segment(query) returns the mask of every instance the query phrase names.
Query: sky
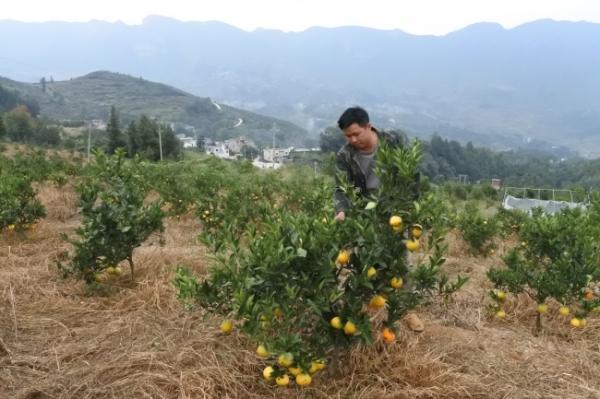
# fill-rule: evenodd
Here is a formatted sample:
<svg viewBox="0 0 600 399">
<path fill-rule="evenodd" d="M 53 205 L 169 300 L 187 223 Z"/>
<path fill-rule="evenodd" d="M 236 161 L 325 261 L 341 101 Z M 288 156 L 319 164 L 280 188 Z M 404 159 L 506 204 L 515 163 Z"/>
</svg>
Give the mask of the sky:
<svg viewBox="0 0 600 399">
<path fill-rule="evenodd" d="M 140 24 L 147 15 L 160 15 L 175 18 L 182 21 L 201 21 L 218 20 L 249 31 L 259 28 L 277 29 L 285 31 L 301 31 L 313 26 L 331 27 L 352 25 L 384 29 L 399 29 L 412 34 L 425 34 L 442 35 L 477 22 L 496 22 L 508 29 L 530 21 L 548 18 L 559 20 L 600 22 L 600 0 L 211 0 L 51 0 L 24 0 L 16 1 L 4 0 L 0 10 L 0 20 L 6 19 L 29 22 L 60 21 L 74 21 L 85 22 L 93 19 L 112 22 L 121 21 L 128 24 Z"/>
</svg>

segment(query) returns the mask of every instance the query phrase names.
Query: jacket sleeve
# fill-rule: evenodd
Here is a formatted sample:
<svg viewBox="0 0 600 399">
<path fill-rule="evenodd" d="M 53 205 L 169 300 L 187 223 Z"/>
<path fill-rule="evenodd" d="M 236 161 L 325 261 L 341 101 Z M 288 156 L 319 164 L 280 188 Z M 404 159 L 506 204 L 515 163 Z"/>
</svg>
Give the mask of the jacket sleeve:
<svg viewBox="0 0 600 399">
<path fill-rule="evenodd" d="M 342 211 L 346 212 L 351 206 L 350 200 L 342 189 L 341 186 L 341 179 L 349 179 L 350 173 L 350 168 L 342 153 L 338 153 L 336 157 L 336 169 L 334 194 L 333 196 L 335 212 L 336 214 Z"/>
</svg>

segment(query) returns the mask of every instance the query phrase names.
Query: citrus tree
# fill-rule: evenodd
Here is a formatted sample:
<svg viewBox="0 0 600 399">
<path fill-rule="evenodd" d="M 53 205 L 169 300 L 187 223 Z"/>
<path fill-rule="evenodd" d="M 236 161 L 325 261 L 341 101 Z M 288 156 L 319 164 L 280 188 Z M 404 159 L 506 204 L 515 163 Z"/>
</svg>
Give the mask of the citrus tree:
<svg viewBox="0 0 600 399">
<path fill-rule="evenodd" d="M 299 387 L 310 384 L 314 374 L 344 349 L 359 343 L 371 343 L 377 339 L 392 344 L 395 340 L 396 321 L 408 311 L 433 295 L 447 295 L 464 283 L 464 278 L 452 284 L 441 273 L 444 247 L 439 238 L 433 241 L 430 255 L 425 262 L 423 255 L 415 265 L 409 265 L 407 253 L 422 251 L 424 227 L 418 222 L 423 218 L 431 221 L 431 217 L 416 197 L 418 187 L 414 177 L 421 155 L 420 145 L 415 143 L 405 148 L 388 148 L 384 143 L 378 151 L 377 172 L 381 181 L 381 193 L 370 198 L 358 197 L 351 187 L 344 187 L 353 204 L 344 223 L 334 222 L 324 214 L 327 209 L 331 215 L 331 186 L 323 186 L 316 180 L 311 184 L 293 187 L 293 192 L 278 191 L 268 211 L 262 213 L 260 223 L 245 223 L 241 235 L 227 227 L 232 221 L 221 226 L 230 233 L 218 235 L 219 245 L 214 246 L 216 264 L 201 282 L 184 267 L 178 268 L 174 282 L 180 299 L 190 305 L 197 304 L 210 311 L 225 317 L 220 329 L 227 334 L 236 326 L 253 339 L 257 346 L 257 355 L 265 359 L 264 378 L 286 386 L 292 376 Z M 242 196 L 236 194 L 237 206 L 245 219 L 247 206 L 241 204 Z M 276 202 L 291 198 L 295 204 L 293 210 Z M 208 229 L 206 233 L 215 241 L 214 231 Z"/>
<path fill-rule="evenodd" d="M 83 217 L 82 225 L 76 229 L 77 238 L 70 240 L 75 250 L 68 265 L 59 264 L 59 268 L 67 275 L 73 273 L 82 278 L 88 283 L 101 282 L 111 275 L 121 274 L 120 262 L 127 260 L 130 267 L 132 282 L 134 278 L 133 250 L 139 246 L 154 232 L 163 230 L 161 200 L 145 202 L 150 187 L 141 176 L 139 161 L 126 161 L 122 150 L 118 150 L 114 156 L 107 156 L 100 152 L 95 155 L 96 164 L 89 177 L 83 180 L 77 187 L 80 197 L 80 211 Z"/>
<path fill-rule="evenodd" d="M 475 204 L 468 202 L 463 210 L 459 215 L 457 219 L 457 226 L 465 240 L 469 243 L 471 250 L 474 254 L 485 255 L 489 254 L 494 248 L 493 238 L 498 232 L 498 224 L 496 218 L 487 218 L 483 216 Z"/>
<path fill-rule="evenodd" d="M 17 174 L 13 174 L 12 171 L 7 173 L 0 173 L 0 230 L 6 229 L 10 231 L 29 228 L 39 219 L 45 217 L 45 209 L 36 196 L 36 192 L 32 187 L 32 183 L 29 177 Z"/>
<path fill-rule="evenodd" d="M 506 291 L 513 293 L 525 293 L 537 302 L 536 326 L 540 330 L 542 323 L 542 315 L 549 311 L 549 302 L 552 298 L 558 305 L 558 312 L 563 316 L 573 315 L 570 322 L 573 327 L 583 327 L 586 323 L 586 316 L 600 305 L 596 289 L 596 285 L 600 279 L 600 222 L 599 202 L 595 200 L 587 211 L 579 209 L 566 209 L 555 215 L 546 215 L 539 209 L 534 210 L 530 218 L 524 221 L 520 228 L 520 245 L 511 250 L 504 260 L 506 268 L 492 268 L 488 273 L 489 278 L 497 287 L 491 294 L 496 303 L 496 316 L 503 318 L 506 314 L 502 307 L 506 297 Z"/>
</svg>

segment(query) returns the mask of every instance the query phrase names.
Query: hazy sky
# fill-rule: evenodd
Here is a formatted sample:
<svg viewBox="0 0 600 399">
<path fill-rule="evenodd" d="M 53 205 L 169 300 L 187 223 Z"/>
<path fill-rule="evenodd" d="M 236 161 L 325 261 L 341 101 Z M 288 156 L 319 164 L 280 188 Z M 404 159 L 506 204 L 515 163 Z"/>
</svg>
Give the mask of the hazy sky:
<svg viewBox="0 0 600 399">
<path fill-rule="evenodd" d="M 0 19 L 9 19 L 23 21 L 87 21 L 91 19 L 110 21 L 122 21 L 129 24 L 138 24 L 149 14 L 163 15 L 186 21 L 219 20 L 250 31 L 258 27 L 295 31 L 303 30 L 312 26 L 330 27 L 348 25 L 355 25 L 386 29 L 400 29 L 413 34 L 444 34 L 476 22 L 499 22 L 508 29 L 528 21 L 544 18 L 563 20 L 600 22 L 600 0 L 211 0 L 146 0 L 142 1 L 116 0 L 46 0 L 30 1 L 3 0 L 0 9 Z"/>
</svg>

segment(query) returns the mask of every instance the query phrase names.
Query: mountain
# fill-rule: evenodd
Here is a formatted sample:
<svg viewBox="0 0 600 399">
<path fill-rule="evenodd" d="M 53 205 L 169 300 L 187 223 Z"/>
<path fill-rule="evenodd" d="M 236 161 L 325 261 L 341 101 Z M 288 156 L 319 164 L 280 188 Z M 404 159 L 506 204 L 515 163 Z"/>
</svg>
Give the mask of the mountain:
<svg viewBox="0 0 600 399">
<path fill-rule="evenodd" d="M 140 26 L 92 21 L 88 23 L 25 23 L 0 20 L 0 37 L 4 38 L 0 56 L 0 75 L 36 82 L 42 77 L 67 78 L 99 69 L 116 71 L 167 83 L 230 105 L 289 120 L 314 133 L 333 123 L 346 105 L 361 104 L 369 110 L 378 126 L 401 128 L 414 135 L 428 136 L 433 132 L 465 142 L 470 140 L 496 149 L 557 147 L 566 146 L 587 155 L 600 156 L 600 49 L 600 24 L 541 20 L 508 29 L 494 23 L 479 23 L 443 36 L 416 36 L 397 30 L 388 31 L 356 27 L 312 28 L 302 32 L 285 32 L 261 29 L 249 32 L 218 22 L 184 22 L 151 15 Z"/>
<path fill-rule="evenodd" d="M 261 144 L 271 144 L 275 133 L 277 143 L 287 145 L 305 145 L 307 132 L 289 122 L 267 117 L 214 102 L 209 98 L 196 97 L 183 91 L 169 86 L 122 74 L 99 71 L 78 78 L 61 81 L 52 80 L 33 84 L 16 82 L 5 78 L 0 78 L 0 89 L 26 100 L 36 105 L 42 117 L 60 120 L 83 120 L 102 119 L 107 121 L 111 106 L 115 106 L 124 125 L 129 121 L 136 119 L 143 114 L 153 117 L 164 123 L 176 123 L 181 126 L 193 126 L 198 134 L 220 139 L 242 136 L 246 136 Z"/>
</svg>

